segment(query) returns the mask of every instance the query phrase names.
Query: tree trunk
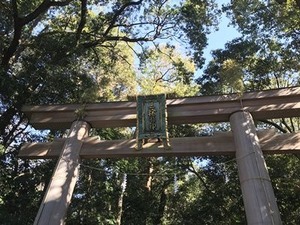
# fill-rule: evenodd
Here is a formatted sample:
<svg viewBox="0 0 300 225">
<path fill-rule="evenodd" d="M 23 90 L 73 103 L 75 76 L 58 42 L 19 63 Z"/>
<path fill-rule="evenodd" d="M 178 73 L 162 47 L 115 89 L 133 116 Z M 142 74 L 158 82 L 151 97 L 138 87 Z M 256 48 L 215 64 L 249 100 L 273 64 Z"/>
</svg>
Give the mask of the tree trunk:
<svg viewBox="0 0 300 225">
<path fill-rule="evenodd" d="M 159 205 L 158 207 L 158 211 L 156 215 L 157 215 L 154 220 L 154 224 L 158 225 L 161 224 L 162 224 L 162 220 L 164 213 L 167 200 L 167 189 L 168 188 L 164 187 L 161 192 Z"/>
<path fill-rule="evenodd" d="M 147 189 L 149 193 L 151 191 L 152 181 L 153 178 L 152 175 L 151 175 L 154 169 L 153 166 L 153 164 L 150 160 L 149 162 L 148 175 L 149 173 L 146 185 L 146 189 Z"/>
<path fill-rule="evenodd" d="M 122 216 L 123 210 L 123 201 L 125 190 L 126 190 L 127 176 L 128 175 L 124 174 L 122 179 L 121 186 L 121 193 L 119 197 L 118 204 L 117 221 L 116 225 L 121 225 Z"/>
</svg>

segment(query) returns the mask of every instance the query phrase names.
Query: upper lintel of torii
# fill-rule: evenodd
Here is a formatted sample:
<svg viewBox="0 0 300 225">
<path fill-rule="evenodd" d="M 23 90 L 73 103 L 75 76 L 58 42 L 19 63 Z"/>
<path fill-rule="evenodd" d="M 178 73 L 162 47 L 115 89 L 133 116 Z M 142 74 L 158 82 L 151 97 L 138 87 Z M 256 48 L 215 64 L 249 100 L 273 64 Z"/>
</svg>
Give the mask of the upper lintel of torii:
<svg viewBox="0 0 300 225">
<path fill-rule="evenodd" d="M 189 124 L 209 122 L 228 122 L 231 114 L 237 111 L 244 110 L 250 112 L 255 120 L 278 118 L 296 117 L 300 117 L 300 87 L 285 88 L 255 92 L 249 92 L 241 94 L 234 94 L 210 96 L 202 96 L 183 98 L 167 99 L 167 103 L 168 124 Z M 22 109 L 29 119 L 30 124 L 39 129 L 59 129 L 70 128 L 72 122 L 78 118 L 78 111 L 81 115 L 93 128 L 122 127 L 136 127 L 136 101 L 119 102 L 95 103 L 82 105 L 78 104 L 49 105 L 29 106 L 24 106 Z"/>
</svg>

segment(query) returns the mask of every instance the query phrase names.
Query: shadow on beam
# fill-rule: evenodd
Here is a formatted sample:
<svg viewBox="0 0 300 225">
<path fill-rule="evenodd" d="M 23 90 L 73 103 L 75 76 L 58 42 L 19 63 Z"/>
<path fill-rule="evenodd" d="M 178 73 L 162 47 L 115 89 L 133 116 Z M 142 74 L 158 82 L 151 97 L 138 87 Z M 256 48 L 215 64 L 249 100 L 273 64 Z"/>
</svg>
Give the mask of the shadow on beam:
<svg viewBox="0 0 300 225">
<path fill-rule="evenodd" d="M 81 158 L 110 158 L 133 157 L 143 157 L 176 156 L 195 156 L 218 155 L 235 155 L 235 149 L 232 132 L 216 134 L 214 136 L 202 137 L 171 138 L 170 141 L 172 149 L 170 150 L 165 150 L 161 142 L 150 142 L 144 145 L 143 150 L 139 151 L 135 150 L 136 141 L 135 139 L 127 140 L 100 140 L 96 137 L 89 137 L 84 140 L 80 154 Z M 275 154 L 300 153 L 300 133 L 288 134 L 279 134 L 274 132 L 274 130 L 267 130 L 258 132 L 261 147 L 264 154 Z M 51 143 L 28 143 L 23 146 L 19 154 L 20 158 L 38 159 L 57 158 L 59 155 L 65 141 L 65 139 L 58 139 Z"/>
</svg>

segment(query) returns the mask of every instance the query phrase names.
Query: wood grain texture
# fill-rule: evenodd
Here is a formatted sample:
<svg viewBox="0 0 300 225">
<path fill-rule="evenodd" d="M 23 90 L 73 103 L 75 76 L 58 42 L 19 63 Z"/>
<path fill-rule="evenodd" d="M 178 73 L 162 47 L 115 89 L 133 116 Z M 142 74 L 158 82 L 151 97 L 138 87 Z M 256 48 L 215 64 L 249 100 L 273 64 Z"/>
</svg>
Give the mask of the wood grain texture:
<svg viewBox="0 0 300 225">
<path fill-rule="evenodd" d="M 80 152 L 82 145 L 82 139 L 88 136 L 89 126 L 86 122 L 82 121 L 75 121 L 72 125 L 67 139 L 60 141 L 56 142 L 53 146 L 50 146 L 50 153 L 56 143 L 62 144 L 59 149 L 59 158 L 47 189 L 41 204 L 37 215 L 35 219 L 34 225 L 59 225 L 64 224 L 64 219 L 69 205 L 71 200 L 72 195 L 79 173 Z"/>
<path fill-rule="evenodd" d="M 245 211 L 247 219 L 247 224 L 251 225 L 260 224 L 273 224 L 280 225 L 282 224 L 279 211 L 268 171 L 259 139 L 256 130 L 254 122 L 250 113 L 244 111 L 240 111 L 231 115 L 230 122 L 234 137 L 234 141 L 236 148 L 236 160 L 237 162 L 239 179 L 242 192 Z"/>
<path fill-rule="evenodd" d="M 127 140 L 100 140 L 96 137 L 89 137 L 84 139 L 80 154 L 81 158 L 110 158 L 133 157 L 144 157 L 153 156 L 157 157 L 162 156 L 195 156 L 218 155 L 235 155 L 235 146 L 233 140 L 232 132 L 227 132 L 225 133 L 218 133 L 213 136 L 199 137 L 170 138 L 171 150 L 165 150 L 161 142 L 151 142 L 144 145 L 144 149 L 140 151 L 135 150 L 136 141 L 135 139 Z M 258 135 L 261 148 L 264 154 L 275 154 L 300 153 L 300 133 L 286 134 L 281 134 L 277 133 L 273 130 L 267 130 L 263 131 L 259 131 Z M 23 145 L 19 153 L 19 157 L 24 158 L 36 159 L 37 158 L 57 158 L 59 155 L 64 143 L 65 139 L 58 139 L 51 143 L 30 143 Z"/>
<path fill-rule="evenodd" d="M 235 94 L 215 96 L 202 96 L 185 98 L 171 99 L 167 99 L 167 104 L 168 124 L 185 124 L 209 122 L 224 122 L 228 121 L 231 114 L 240 110 L 245 110 L 251 113 L 255 120 L 277 118 L 300 116 L 300 87 L 287 88 L 265 91 L 244 93 L 242 96 Z M 70 127 L 72 122 L 76 119 L 75 111 L 84 108 L 85 114 L 84 120 L 88 122 L 93 128 L 122 127 L 136 127 L 136 102 L 109 102 L 107 103 L 98 103 L 82 105 L 75 104 L 35 106 L 24 106 L 22 110 L 27 116 L 31 124 L 38 129 L 66 129 Z"/>
</svg>

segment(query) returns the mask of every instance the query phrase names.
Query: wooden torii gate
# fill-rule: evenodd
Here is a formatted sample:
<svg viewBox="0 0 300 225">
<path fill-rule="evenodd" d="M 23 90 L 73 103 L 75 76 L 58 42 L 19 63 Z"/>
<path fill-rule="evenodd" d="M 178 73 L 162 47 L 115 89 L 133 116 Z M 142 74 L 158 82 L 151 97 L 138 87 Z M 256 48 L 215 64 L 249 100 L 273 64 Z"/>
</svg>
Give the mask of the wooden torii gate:
<svg viewBox="0 0 300 225">
<path fill-rule="evenodd" d="M 107 141 L 92 137 L 88 137 L 89 128 L 128 127 L 136 127 L 136 102 L 115 102 L 91 104 L 84 105 L 84 111 L 81 105 L 59 105 L 37 106 L 24 106 L 23 110 L 28 117 L 31 124 L 38 129 L 55 129 L 70 128 L 68 137 L 55 140 L 51 143 L 26 143 L 19 152 L 20 157 L 32 159 L 37 158 L 59 158 L 51 180 L 35 220 L 34 224 L 41 225 L 52 224 L 50 225 L 64 224 L 64 219 L 78 175 L 79 160 L 83 158 L 136 157 L 161 156 L 235 155 L 238 166 L 238 171 L 248 225 L 273 225 L 282 224 L 274 193 L 264 159 L 263 154 L 300 153 L 300 133 L 288 134 L 280 134 L 270 130 L 256 132 L 253 120 L 257 120 L 300 116 L 300 87 L 280 89 L 266 91 L 245 93 L 241 96 L 236 94 L 216 96 L 206 96 L 172 99 L 167 100 L 168 124 L 187 124 L 209 122 L 230 122 L 232 132 L 222 133 L 207 137 L 171 138 L 170 142 L 172 149 L 166 151 L 160 143 L 146 143 L 142 151 L 135 151 L 136 140 L 121 140 Z M 84 112 L 83 120 L 76 120 L 76 112 Z"/>
</svg>

